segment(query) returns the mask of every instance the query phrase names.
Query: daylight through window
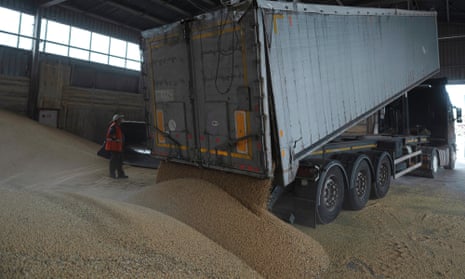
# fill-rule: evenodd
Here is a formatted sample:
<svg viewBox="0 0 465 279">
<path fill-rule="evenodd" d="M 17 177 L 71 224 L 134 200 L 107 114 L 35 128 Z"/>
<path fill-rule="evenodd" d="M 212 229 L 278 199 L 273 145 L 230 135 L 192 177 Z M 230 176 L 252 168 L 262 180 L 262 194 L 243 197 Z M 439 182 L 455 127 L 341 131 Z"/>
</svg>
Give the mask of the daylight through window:
<svg viewBox="0 0 465 279">
<path fill-rule="evenodd" d="M 39 49 L 43 52 L 94 62 L 100 63 L 133 70 L 140 71 L 141 63 L 141 58 L 139 45 L 115 38 L 46 19 L 42 19 Z M 34 22 L 34 16 L 8 9 L 0 7 L 0 45 L 4 45 L 28 50 L 32 49 Z"/>
</svg>

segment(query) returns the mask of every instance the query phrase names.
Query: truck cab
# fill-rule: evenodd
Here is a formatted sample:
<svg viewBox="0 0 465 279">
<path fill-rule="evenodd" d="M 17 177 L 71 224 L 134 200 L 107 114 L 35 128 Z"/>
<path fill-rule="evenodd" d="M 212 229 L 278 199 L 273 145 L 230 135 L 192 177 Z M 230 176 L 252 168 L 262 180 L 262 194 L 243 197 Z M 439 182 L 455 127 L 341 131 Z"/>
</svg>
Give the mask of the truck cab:
<svg viewBox="0 0 465 279">
<path fill-rule="evenodd" d="M 445 87 L 449 81 L 445 78 L 426 80 L 423 84 L 408 92 L 404 98 L 401 98 L 387 106 L 385 112 L 384 120 L 380 121 L 380 132 L 384 133 L 404 135 L 408 134 L 415 135 L 423 135 L 428 136 L 429 145 L 438 149 L 439 153 L 439 166 L 443 166 L 446 168 L 453 169 L 455 165 L 456 149 L 455 121 L 462 123 L 462 113 L 461 109 L 452 105 Z"/>
</svg>

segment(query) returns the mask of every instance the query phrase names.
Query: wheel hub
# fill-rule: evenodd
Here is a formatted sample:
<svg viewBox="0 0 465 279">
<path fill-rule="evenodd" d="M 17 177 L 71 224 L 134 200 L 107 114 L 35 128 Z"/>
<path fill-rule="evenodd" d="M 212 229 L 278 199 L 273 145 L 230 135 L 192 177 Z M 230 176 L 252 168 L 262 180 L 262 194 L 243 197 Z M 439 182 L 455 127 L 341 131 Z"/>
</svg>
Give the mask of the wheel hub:
<svg viewBox="0 0 465 279">
<path fill-rule="evenodd" d="M 380 169 L 380 174 L 378 180 L 378 184 L 379 182 L 380 187 L 384 187 L 384 186 L 388 179 L 388 167 L 384 164 L 383 164 Z"/>
<path fill-rule="evenodd" d="M 367 174 L 363 172 L 358 172 L 355 183 L 356 192 L 358 197 L 362 197 L 365 193 L 367 189 L 367 183 L 368 177 L 367 179 Z"/>
<path fill-rule="evenodd" d="M 338 195 L 338 190 L 337 183 L 333 177 L 331 177 L 326 180 L 324 188 L 324 194 L 323 196 L 324 200 L 324 204 L 325 204 L 327 208 L 331 208 L 335 206 L 337 201 Z"/>
</svg>

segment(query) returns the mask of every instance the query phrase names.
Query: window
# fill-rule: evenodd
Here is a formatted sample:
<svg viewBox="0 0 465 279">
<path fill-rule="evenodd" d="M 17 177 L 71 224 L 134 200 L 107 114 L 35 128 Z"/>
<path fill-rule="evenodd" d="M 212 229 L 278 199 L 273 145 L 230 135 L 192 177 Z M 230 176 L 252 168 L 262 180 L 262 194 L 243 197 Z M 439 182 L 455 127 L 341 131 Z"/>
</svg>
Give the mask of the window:
<svg viewBox="0 0 465 279">
<path fill-rule="evenodd" d="M 23 49 L 30 50 L 32 49 L 32 45 L 33 39 L 32 41 L 34 26 L 34 16 L 23 13 L 21 13 L 21 17 L 20 33 L 19 42 L 18 47 Z"/>
<path fill-rule="evenodd" d="M 141 66 L 141 61 L 139 45 L 111 37 L 98 33 L 89 31 L 72 26 L 66 25 L 49 20 L 43 18 L 41 36 L 42 41 L 40 45 L 41 51 L 74 58 L 98 63 L 107 64 L 118 67 L 139 71 Z"/>
<path fill-rule="evenodd" d="M 32 37 L 33 33 L 34 17 L 30 15 L 12 10 L 0 7 L 0 44 L 8 46 L 13 47 L 31 50 L 32 48 Z"/>
<path fill-rule="evenodd" d="M 122 57 L 126 57 L 127 55 L 127 42 L 120 40 L 112 38 L 111 37 L 110 44 L 110 57 L 109 64 L 115 66 L 122 67 L 126 67 L 126 63 L 125 59 L 120 58 Z"/>
<path fill-rule="evenodd" d="M 140 71 L 141 65 L 141 60 L 140 56 L 141 56 L 140 52 L 139 45 L 132 43 L 128 43 L 128 47 L 127 56 L 128 60 L 127 61 L 127 68 Z"/>
<path fill-rule="evenodd" d="M 43 52 L 99 63 L 112 65 L 118 67 L 139 71 L 141 67 L 141 58 L 139 45 L 115 38 L 46 19 L 42 19 L 39 50 Z M 0 7 L 0 45 L 4 45 L 28 50 L 32 49 L 33 44 L 34 16 L 20 12 Z"/>
<path fill-rule="evenodd" d="M 70 42 L 69 56 L 73 58 L 84 60 L 89 60 L 90 51 L 91 33 L 90 31 L 85 30 L 74 27 L 71 27 Z"/>
</svg>

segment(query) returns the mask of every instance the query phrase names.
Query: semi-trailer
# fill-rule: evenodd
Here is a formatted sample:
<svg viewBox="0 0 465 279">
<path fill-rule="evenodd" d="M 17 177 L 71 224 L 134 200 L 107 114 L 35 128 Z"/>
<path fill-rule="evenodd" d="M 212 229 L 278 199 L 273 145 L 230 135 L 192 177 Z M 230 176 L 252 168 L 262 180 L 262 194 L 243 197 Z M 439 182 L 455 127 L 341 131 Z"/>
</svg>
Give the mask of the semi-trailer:
<svg viewBox="0 0 465 279">
<path fill-rule="evenodd" d="M 452 165 L 455 148 L 453 141 L 437 141 L 429 134 L 388 131 L 389 119 L 402 119 L 404 125 L 408 106 L 405 96 L 439 71 L 436 13 L 429 12 L 318 5 L 288 2 L 258 0 L 254 1 L 233 1 L 224 8 L 143 32 L 144 70 L 149 93 L 148 107 L 152 116 L 148 122 L 152 139 L 151 154 L 160 159 L 238 174 L 273 180 L 273 186 L 270 210 L 290 221 L 305 223 L 329 223 L 337 217 L 344 203 L 351 209 L 362 209 L 370 196 L 381 198 L 387 193 L 391 179 L 414 171 Z M 369 116 L 378 115 L 382 111 L 384 117 L 378 124 L 386 129 L 379 135 L 350 138 L 342 136 L 345 131 Z M 449 114 L 451 106 L 433 108 Z M 435 130 L 419 120 L 426 130 Z M 402 110 L 395 110 L 399 98 Z"/>
</svg>

